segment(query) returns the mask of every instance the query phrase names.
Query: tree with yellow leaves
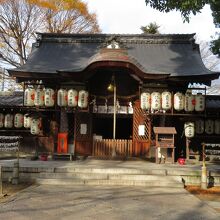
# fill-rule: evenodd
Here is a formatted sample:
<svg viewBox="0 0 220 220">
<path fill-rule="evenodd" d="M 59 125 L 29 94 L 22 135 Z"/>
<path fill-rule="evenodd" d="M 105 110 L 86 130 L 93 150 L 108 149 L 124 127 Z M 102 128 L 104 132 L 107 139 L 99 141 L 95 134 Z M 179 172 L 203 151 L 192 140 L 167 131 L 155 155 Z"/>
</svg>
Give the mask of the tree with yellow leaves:
<svg viewBox="0 0 220 220">
<path fill-rule="evenodd" d="M 13 66 L 18 67 L 26 62 L 28 54 L 30 53 L 31 45 L 35 38 L 35 33 L 38 32 L 67 33 L 96 33 L 100 32 L 95 13 L 89 13 L 87 4 L 79 0 L 0 0 L 0 57 L 2 61 Z"/>
</svg>

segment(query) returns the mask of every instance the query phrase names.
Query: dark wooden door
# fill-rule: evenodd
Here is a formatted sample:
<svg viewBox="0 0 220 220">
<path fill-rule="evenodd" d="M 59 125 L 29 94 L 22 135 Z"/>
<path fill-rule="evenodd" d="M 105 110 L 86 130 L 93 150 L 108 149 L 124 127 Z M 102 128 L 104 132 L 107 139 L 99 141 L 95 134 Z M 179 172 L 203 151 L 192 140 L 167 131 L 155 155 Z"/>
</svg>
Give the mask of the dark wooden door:
<svg viewBox="0 0 220 220">
<path fill-rule="evenodd" d="M 148 157 L 149 155 L 150 148 L 151 132 L 151 123 L 150 116 L 146 114 L 146 112 L 140 108 L 140 103 L 141 102 L 137 101 L 135 103 L 133 115 L 133 150 L 132 152 L 134 157 Z M 143 129 L 144 126 L 144 134 L 143 132 L 140 136 L 140 125 Z"/>
<path fill-rule="evenodd" d="M 80 112 L 75 114 L 75 141 L 74 139 L 75 147 L 75 154 L 78 155 L 87 156 L 92 155 L 92 118 L 90 113 L 86 112 Z"/>
</svg>

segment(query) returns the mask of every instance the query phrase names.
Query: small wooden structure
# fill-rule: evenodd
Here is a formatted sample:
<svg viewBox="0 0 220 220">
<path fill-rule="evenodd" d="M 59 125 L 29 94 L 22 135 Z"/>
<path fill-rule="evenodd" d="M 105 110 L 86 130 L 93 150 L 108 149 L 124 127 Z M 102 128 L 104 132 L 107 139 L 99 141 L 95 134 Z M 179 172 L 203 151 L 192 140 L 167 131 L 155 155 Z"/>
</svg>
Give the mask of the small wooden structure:
<svg viewBox="0 0 220 220">
<path fill-rule="evenodd" d="M 174 141 L 174 135 L 177 133 L 175 127 L 154 127 L 153 130 L 156 136 L 155 138 L 156 142 L 156 147 L 155 145 L 156 151 L 156 156 L 155 154 L 156 162 L 156 163 L 160 163 L 160 159 L 164 159 L 164 162 L 168 157 L 168 149 L 171 149 L 171 153 L 172 163 L 174 163 L 175 148 Z M 162 149 L 165 149 L 164 154 L 162 153 Z"/>
</svg>

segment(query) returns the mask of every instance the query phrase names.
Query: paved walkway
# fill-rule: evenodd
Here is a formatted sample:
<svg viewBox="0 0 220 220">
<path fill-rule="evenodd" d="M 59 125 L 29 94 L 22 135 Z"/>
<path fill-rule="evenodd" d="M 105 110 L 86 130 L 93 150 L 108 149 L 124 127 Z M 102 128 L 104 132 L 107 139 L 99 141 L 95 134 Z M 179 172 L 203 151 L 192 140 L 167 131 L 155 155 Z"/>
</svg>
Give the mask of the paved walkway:
<svg viewBox="0 0 220 220">
<path fill-rule="evenodd" d="M 102 220 L 114 219 L 135 220 L 146 220 L 151 219 L 155 220 L 159 219 L 166 220 L 216 220 L 220 219 L 220 215 L 215 212 L 216 211 L 183 189 L 177 188 L 160 188 L 126 187 L 86 186 L 53 186 L 43 185 L 41 186 L 33 186 L 19 193 L 4 203 L 0 204 L 0 219 L 27 220 L 81 220 L 99 219 Z"/>
<path fill-rule="evenodd" d="M 196 164 L 192 164 L 180 165 L 177 163 L 173 164 L 169 163 L 161 164 L 156 164 L 153 162 L 151 162 L 143 160 L 133 160 L 135 161 L 129 160 L 99 160 L 91 159 L 81 160 L 71 161 L 57 160 L 41 161 L 39 160 L 33 161 L 26 159 L 20 159 L 20 167 L 25 167 L 44 168 L 67 167 L 71 167 L 104 168 L 122 168 L 145 169 L 155 169 L 178 170 L 188 170 L 190 171 L 197 170 L 201 171 L 202 163 L 202 162 Z M 16 160 L 17 159 L 11 159 L 7 160 L 0 160 L 0 165 L 5 166 L 13 166 L 13 165 Z M 215 164 L 207 163 L 207 167 L 209 171 L 210 170 L 216 171 L 220 170 L 220 164 Z"/>
</svg>

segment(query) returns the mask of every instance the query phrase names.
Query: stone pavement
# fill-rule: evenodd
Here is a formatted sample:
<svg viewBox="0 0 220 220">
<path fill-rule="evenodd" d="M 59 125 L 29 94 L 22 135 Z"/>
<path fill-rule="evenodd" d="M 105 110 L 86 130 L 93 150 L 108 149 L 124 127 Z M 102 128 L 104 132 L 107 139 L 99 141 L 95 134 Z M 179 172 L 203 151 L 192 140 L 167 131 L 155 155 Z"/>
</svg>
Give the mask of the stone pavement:
<svg viewBox="0 0 220 220">
<path fill-rule="evenodd" d="M 19 159 L 20 167 L 27 167 L 44 168 L 67 167 L 79 167 L 98 168 L 96 167 L 103 168 L 122 168 L 147 169 L 154 169 L 179 170 L 183 170 L 190 171 L 197 170 L 201 171 L 202 163 L 203 162 L 199 162 L 195 164 L 187 164 L 182 166 L 177 163 L 173 164 L 169 163 L 161 164 L 156 164 L 153 162 L 142 160 L 98 160 L 94 159 L 78 160 L 74 161 L 62 160 L 53 160 L 43 161 L 39 160 L 33 161 L 26 159 Z M 12 167 L 16 159 L 4 159 L 0 160 L 0 165 L 3 166 L 7 166 Z M 207 163 L 207 168 L 210 170 L 220 170 L 220 164 Z"/>
<path fill-rule="evenodd" d="M 136 187 L 120 187 L 98 186 L 53 186 L 43 185 L 39 186 L 35 185 L 10 198 L 7 202 L 0 204 L 0 219 L 27 220 L 33 220 L 37 219 L 44 220 L 82 220 L 96 219 L 105 220 L 112 219 L 137 220 L 142 219 L 146 220 L 150 219 L 155 220 L 159 219 L 168 220 L 210 220 L 216 220 L 220 219 L 220 215 L 213 209 L 204 202 L 201 201 L 181 188 L 158 188 Z"/>
</svg>

